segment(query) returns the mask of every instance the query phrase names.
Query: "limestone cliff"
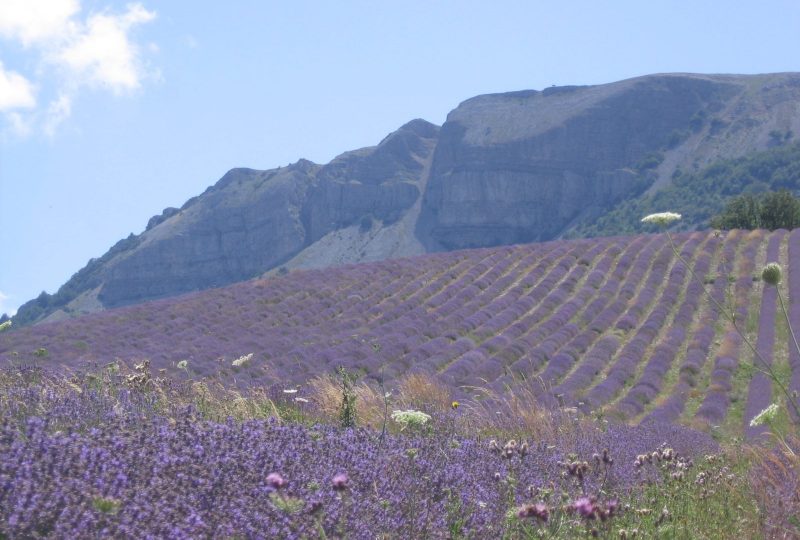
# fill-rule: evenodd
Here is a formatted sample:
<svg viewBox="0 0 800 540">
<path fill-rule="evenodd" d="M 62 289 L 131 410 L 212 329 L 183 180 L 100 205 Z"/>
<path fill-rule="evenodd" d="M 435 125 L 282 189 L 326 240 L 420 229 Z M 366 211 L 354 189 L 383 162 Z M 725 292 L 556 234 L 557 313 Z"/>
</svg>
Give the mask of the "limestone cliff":
<svg viewBox="0 0 800 540">
<path fill-rule="evenodd" d="M 753 76 L 713 76 L 676 74 L 643 77 L 601 86 L 561 88 L 481 96 L 466 101 L 450 113 L 441 130 L 417 232 L 429 249 L 452 249 L 546 240 L 558 237 L 582 221 L 595 218 L 621 199 L 636 196 L 646 189 L 666 184 L 677 169 L 691 169 L 724 157 L 732 157 L 767 147 L 771 131 L 797 132 L 800 125 L 800 74 Z"/>
</svg>

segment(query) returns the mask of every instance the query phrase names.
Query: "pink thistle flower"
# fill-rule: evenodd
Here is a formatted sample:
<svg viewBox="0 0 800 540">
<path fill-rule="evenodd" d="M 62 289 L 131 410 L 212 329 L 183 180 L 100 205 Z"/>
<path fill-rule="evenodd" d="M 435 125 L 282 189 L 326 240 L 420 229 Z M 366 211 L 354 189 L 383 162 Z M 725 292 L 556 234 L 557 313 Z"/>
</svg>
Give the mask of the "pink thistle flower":
<svg viewBox="0 0 800 540">
<path fill-rule="evenodd" d="M 335 491 L 342 491 L 348 488 L 349 479 L 346 473 L 339 473 L 333 477 L 332 482 L 332 486 Z"/>
<path fill-rule="evenodd" d="M 275 489 L 280 489 L 286 486 L 288 482 L 277 472 L 274 472 L 269 474 L 266 478 L 268 485 Z"/>
</svg>

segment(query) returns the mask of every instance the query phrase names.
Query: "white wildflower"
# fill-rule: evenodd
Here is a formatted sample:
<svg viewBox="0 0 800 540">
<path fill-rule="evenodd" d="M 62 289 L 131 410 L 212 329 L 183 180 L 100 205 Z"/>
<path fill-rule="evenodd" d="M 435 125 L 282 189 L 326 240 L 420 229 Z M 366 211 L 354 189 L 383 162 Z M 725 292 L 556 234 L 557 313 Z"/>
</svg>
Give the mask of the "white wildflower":
<svg viewBox="0 0 800 540">
<path fill-rule="evenodd" d="M 248 363 L 253 359 L 254 353 L 249 353 L 251 354 L 244 355 L 234 360 L 233 360 L 231 365 L 234 367 L 239 367 L 244 365 Z"/>
<path fill-rule="evenodd" d="M 295 402 L 304 403 L 309 403 L 309 400 L 305 398 L 299 397 L 295 397 L 294 400 Z"/>
<path fill-rule="evenodd" d="M 391 417 L 393 420 L 402 425 L 402 430 L 409 426 L 415 427 L 424 425 L 426 423 L 431 419 L 431 416 L 423 412 L 409 409 L 404 411 L 400 410 L 396 410 L 392 412 Z"/>
<path fill-rule="evenodd" d="M 774 403 L 769 406 L 756 415 L 750 422 L 750 426 L 753 427 L 759 426 L 765 423 L 768 423 L 774 419 L 777 414 L 779 407 L 777 403 Z"/>
<path fill-rule="evenodd" d="M 189 362 L 186 360 L 182 360 L 177 363 L 177 368 L 186 370 Z"/>
<path fill-rule="evenodd" d="M 294 394 L 298 392 L 298 390 L 296 389 L 284 389 L 283 392 L 285 394 Z"/>
<path fill-rule="evenodd" d="M 641 222 L 646 223 L 651 223 L 659 225 L 666 225 L 674 221 L 681 219 L 682 215 L 677 213 L 671 212 L 662 212 L 648 215 L 641 219 Z"/>
</svg>

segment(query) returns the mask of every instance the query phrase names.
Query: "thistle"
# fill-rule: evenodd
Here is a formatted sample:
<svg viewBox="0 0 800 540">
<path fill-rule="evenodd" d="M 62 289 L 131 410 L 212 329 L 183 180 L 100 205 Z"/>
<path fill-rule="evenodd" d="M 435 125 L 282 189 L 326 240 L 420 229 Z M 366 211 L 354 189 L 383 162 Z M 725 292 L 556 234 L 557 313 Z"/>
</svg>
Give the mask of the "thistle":
<svg viewBox="0 0 800 540">
<path fill-rule="evenodd" d="M 282 488 L 286 486 L 288 482 L 277 472 L 273 472 L 268 475 L 266 479 L 268 485 L 277 490 Z"/>
<path fill-rule="evenodd" d="M 347 474 L 343 473 L 339 473 L 333 477 L 332 482 L 332 488 L 336 491 L 343 491 L 348 488 L 349 480 Z"/>
</svg>

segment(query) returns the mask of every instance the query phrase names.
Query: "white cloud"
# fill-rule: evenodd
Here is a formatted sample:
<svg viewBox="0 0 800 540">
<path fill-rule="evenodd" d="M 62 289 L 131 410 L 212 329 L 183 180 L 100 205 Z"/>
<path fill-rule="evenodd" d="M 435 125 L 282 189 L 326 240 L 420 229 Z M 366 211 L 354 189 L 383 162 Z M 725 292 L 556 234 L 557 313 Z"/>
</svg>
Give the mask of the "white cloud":
<svg viewBox="0 0 800 540">
<path fill-rule="evenodd" d="M 36 100 L 32 83 L 27 79 L 18 73 L 4 70 L 2 61 L 0 61 L 0 111 L 6 111 L 23 108 L 33 108 L 36 104 Z"/>
<path fill-rule="evenodd" d="M 128 5 L 128 11 L 121 15 L 96 14 L 91 16 L 83 27 L 69 39 L 67 45 L 56 52 L 52 58 L 56 63 L 65 67 L 82 82 L 106 87 L 118 93 L 139 88 L 144 72 L 138 57 L 138 48 L 131 41 L 128 34 L 133 26 L 151 21 L 155 18 L 155 13 L 148 11 L 140 4 Z"/>
<path fill-rule="evenodd" d="M 44 117 L 43 130 L 48 136 L 53 137 L 59 125 L 68 118 L 71 113 L 72 100 L 69 95 L 63 94 L 56 99 L 52 101 L 49 105 L 46 113 Z"/>
<path fill-rule="evenodd" d="M 78 0 L 3 0 L 0 4 L 0 35 L 20 41 L 25 47 L 57 39 L 70 30 L 73 23 L 72 19 L 80 10 L 80 4 Z"/>
<path fill-rule="evenodd" d="M 6 113 L 6 118 L 9 124 L 12 134 L 20 138 L 25 138 L 31 135 L 33 131 L 33 123 L 31 117 L 27 116 L 24 116 L 17 112 Z"/>
<path fill-rule="evenodd" d="M 148 76 L 158 79 L 158 72 L 148 69 L 141 56 L 142 50 L 132 38 L 132 29 L 155 19 L 156 13 L 148 10 L 140 3 L 128 4 L 123 13 L 113 13 L 108 10 L 83 15 L 80 0 L 0 0 L 0 37 L 22 44 L 25 51 L 36 55 L 37 65 L 35 72 L 26 76 L 15 72 L 4 71 L 0 62 L 0 112 L 4 112 L 12 132 L 18 135 L 29 134 L 33 125 L 52 137 L 59 125 L 70 116 L 74 99 L 83 88 L 105 89 L 117 95 L 139 90 Z M 46 110 L 36 110 L 36 90 L 42 90 L 57 97 L 49 101 Z M 143 48 L 152 54 L 158 48 L 154 42 Z M 24 114 L 18 111 L 24 108 L 30 111 Z"/>
</svg>

